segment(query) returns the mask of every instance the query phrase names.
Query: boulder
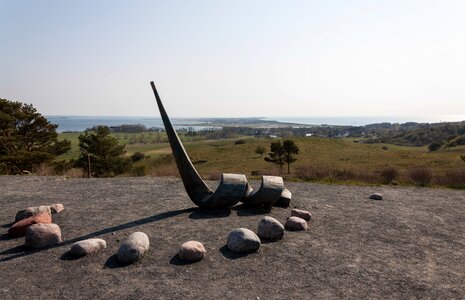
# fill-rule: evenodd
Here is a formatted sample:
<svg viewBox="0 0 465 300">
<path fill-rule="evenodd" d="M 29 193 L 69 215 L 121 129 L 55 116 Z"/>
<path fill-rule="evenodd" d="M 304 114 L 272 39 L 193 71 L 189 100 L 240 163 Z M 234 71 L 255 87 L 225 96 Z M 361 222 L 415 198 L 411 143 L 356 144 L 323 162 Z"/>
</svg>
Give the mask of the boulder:
<svg viewBox="0 0 465 300">
<path fill-rule="evenodd" d="M 149 238 L 145 233 L 141 232 L 135 232 L 126 237 L 123 241 L 119 249 L 117 256 L 119 262 L 126 264 L 132 263 L 140 259 L 145 253 L 149 248 Z"/>
<path fill-rule="evenodd" d="M 258 236 L 252 231 L 248 229 L 244 228 L 238 228 L 231 231 L 228 237 L 227 243 L 227 247 L 233 252 L 242 253 L 255 252 L 260 248 L 261 242 Z"/>
<path fill-rule="evenodd" d="M 17 222 L 21 220 L 32 216 L 41 213 L 48 213 L 51 217 L 51 211 L 50 206 L 39 206 L 37 207 L 29 207 L 25 209 L 18 212 L 17 213 L 15 218 L 15 222 Z"/>
<path fill-rule="evenodd" d="M 204 258 L 206 252 L 205 248 L 202 243 L 201 243 L 197 241 L 189 241 L 182 244 L 180 249 L 178 253 L 179 258 L 183 260 L 190 261 L 198 261 Z"/>
<path fill-rule="evenodd" d="M 372 194 L 369 198 L 373 200 L 381 200 L 383 199 L 381 194 L 377 193 L 373 193 L 375 194 Z"/>
<path fill-rule="evenodd" d="M 307 230 L 308 226 L 307 222 L 303 219 L 295 216 L 292 216 L 288 218 L 286 222 L 285 227 L 288 230 Z"/>
<path fill-rule="evenodd" d="M 291 216 L 295 216 L 303 219 L 307 221 L 310 221 L 311 217 L 311 213 L 307 211 L 298 209 L 292 209 L 291 212 Z"/>
<path fill-rule="evenodd" d="M 42 248 L 46 247 L 53 246 L 61 242 L 62 242 L 61 232 L 60 227 L 56 224 L 53 223 L 49 224 L 34 224 L 28 227 L 26 231 L 25 246 L 32 248 Z"/>
<path fill-rule="evenodd" d="M 47 213 L 40 213 L 32 216 L 21 220 L 12 225 L 8 230 L 8 234 L 12 237 L 17 237 L 24 236 L 28 227 L 34 224 L 47 224 L 52 223 L 52 221 L 51 216 Z"/>
<path fill-rule="evenodd" d="M 284 188 L 278 201 L 273 204 L 273 206 L 278 207 L 286 208 L 289 207 L 291 201 L 292 193 L 286 188 Z"/>
<path fill-rule="evenodd" d="M 258 229 L 257 233 L 260 238 L 269 240 L 274 241 L 282 239 L 282 238 L 284 234 L 284 227 L 279 221 L 274 218 L 267 216 L 266 216 L 260 220 L 258 225 Z"/>
<path fill-rule="evenodd" d="M 91 238 L 93 239 L 88 239 L 77 242 L 72 245 L 70 251 L 71 254 L 77 256 L 84 256 L 93 253 L 98 252 L 98 251 L 106 248 L 106 241 L 102 239 L 96 238 Z"/>
<path fill-rule="evenodd" d="M 51 213 L 59 213 L 64 210 L 64 208 L 63 204 L 52 204 L 54 205 L 50 205 Z"/>
</svg>

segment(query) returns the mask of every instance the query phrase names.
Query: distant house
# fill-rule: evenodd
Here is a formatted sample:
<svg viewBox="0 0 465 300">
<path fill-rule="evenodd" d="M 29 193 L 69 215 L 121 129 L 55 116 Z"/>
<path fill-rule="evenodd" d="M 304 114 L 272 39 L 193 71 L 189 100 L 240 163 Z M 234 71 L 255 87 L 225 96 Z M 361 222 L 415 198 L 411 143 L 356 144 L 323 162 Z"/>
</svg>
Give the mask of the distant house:
<svg viewBox="0 0 465 300">
<path fill-rule="evenodd" d="M 278 138 L 278 136 L 273 134 L 269 134 L 271 135 L 268 137 L 273 138 Z"/>
<path fill-rule="evenodd" d="M 306 132 L 305 137 L 309 137 L 313 136 L 313 133 L 307 133 Z"/>
</svg>

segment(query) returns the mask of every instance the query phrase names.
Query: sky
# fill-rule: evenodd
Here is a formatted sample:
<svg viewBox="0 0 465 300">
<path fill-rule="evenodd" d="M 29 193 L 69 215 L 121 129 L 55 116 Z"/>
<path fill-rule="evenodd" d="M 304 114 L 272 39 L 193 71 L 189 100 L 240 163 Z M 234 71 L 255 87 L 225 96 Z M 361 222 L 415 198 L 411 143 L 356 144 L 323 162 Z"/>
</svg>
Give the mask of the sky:
<svg viewBox="0 0 465 300">
<path fill-rule="evenodd" d="M 209 117 L 402 116 L 435 120 L 452 121 L 465 119 L 465 1 L 440 0 L 302 1 L 244 0 L 186 1 L 134 1 L 0 0 L 0 98 L 31 103 L 44 115 L 84 115 L 159 116 L 149 82 L 154 81 L 168 113 L 175 117 Z"/>
</svg>

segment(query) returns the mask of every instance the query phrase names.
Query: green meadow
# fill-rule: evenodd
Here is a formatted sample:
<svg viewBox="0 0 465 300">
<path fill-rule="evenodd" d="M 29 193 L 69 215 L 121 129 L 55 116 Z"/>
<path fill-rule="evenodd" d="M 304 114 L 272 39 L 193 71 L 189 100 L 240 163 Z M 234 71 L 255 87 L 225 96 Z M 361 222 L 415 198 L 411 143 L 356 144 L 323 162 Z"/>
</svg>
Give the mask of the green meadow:
<svg viewBox="0 0 465 300">
<path fill-rule="evenodd" d="M 427 147 L 415 147 L 399 146 L 388 144 L 365 144 L 349 139 L 339 139 L 312 137 L 297 137 L 292 138 L 300 149 L 296 162 L 291 165 L 291 173 L 287 175 L 287 166 L 283 168 L 284 176 L 291 180 L 337 182 L 375 184 L 382 183 L 387 180 L 383 172 L 387 169 L 394 169 L 397 174 L 393 180 L 394 184 L 412 184 L 413 173 L 418 169 L 425 170 L 430 174 L 431 178 L 426 178 L 426 184 L 461 187 L 465 182 L 465 164 L 459 157 L 465 153 L 465 147 L 446 148 L 433 152 L 428 151 Z M 279 166 L 265 161 L 263 157 L 255 153 L 256 146 L 262 145 L 268 150 L 273 139 L 264 138 L 240 137 L 246 143 L 235 143 L 240 138 L 224 140 L 206 140 L 201 137 L 192 137 L 179 134 L 191 159 L 202 176 L 206 178 L 217 179 L 221 173 L 241 173 L 249 176 L 265 174 L 280 175 Z M 176 175 L 176 170 L 174 162 L 170 155 L 171 151 L 165 133 L 151 132 L 142 133 L 111 133 L 120 143 L 126 145 L 126 155 L 129 156 L 136 152 L 141 152 L 147 155 L 145 159 L 136 163 L 135 167 L 143 170 L 128 175 Z M 59 137 L 69 139 L 72 144 L 72 150 L 58 159 L 77 158 L 79 154 L 78 139 L 79 133 L 62 133 Z"/>
</svg>

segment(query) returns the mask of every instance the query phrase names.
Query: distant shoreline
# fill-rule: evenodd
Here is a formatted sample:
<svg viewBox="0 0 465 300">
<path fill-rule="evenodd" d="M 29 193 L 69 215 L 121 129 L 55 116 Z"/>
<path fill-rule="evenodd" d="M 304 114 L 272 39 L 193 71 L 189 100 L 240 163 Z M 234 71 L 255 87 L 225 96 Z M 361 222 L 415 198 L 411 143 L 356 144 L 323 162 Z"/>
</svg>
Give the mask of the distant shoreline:
<svg viewBox="0 0 465 300">
<path fill-rule="evenodd" d="M 268 127 L 308 127 L 325 125 L 332 126 L 364 126 L 372 124 L 387 123 L 407 123 L 411 122 L 420 123 L 440 123 L 444 121 L 429 120 L 425 119 L 401 117 L 286 117 L 267 118 L 263 117 L 253 117 L 247 118 L 172 118 L 171 121 L 176 128 L 187 128 L 191 127 L 195 130 L 211 127 L 255 127 L 259 128 Z M 74 131 L 80 132 L 98 125 L 110 126 L 131 125 L 141 124 L 148 128 L 164 128 L 162 121 L 159 117 L 155 117 L 143 116 L 139 117 L 133 116 L 83 116 L 61 115 L 49 115 L 45 117 L 52 123 L 58 125 L 58 132 Z"/>
</svg>

